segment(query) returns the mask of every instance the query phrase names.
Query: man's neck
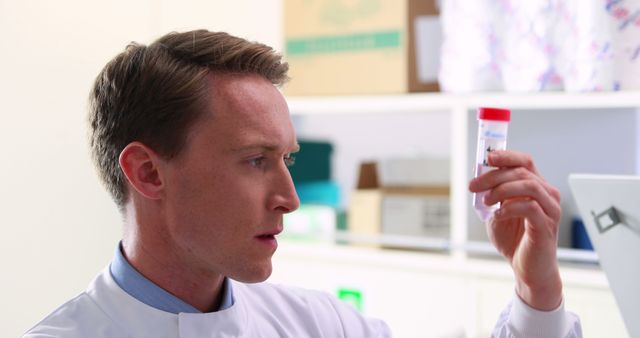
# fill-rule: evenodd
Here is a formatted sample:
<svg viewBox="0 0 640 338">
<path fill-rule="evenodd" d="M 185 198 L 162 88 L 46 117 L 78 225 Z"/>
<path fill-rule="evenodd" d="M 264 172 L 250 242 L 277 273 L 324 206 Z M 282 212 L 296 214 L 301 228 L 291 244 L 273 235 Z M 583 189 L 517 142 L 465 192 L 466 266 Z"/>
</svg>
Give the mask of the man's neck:
<svg viewBox="0 0 640 338">
<path fill-rule="evenodd" d="M 128 207 L 125 216 L 125 235 L 122 241 L 123 256 L 135 269 L 152 282 L 202 312 L 216 311 L 219 307 L 222 299 L 224 276 L 201 271 L 186 263 L 178 254 L 179 250 L 175 250 L 172 243 L 164 239 L 162 227 L 145 227 L 140 218 L 149 218 L 136 213 Z M 147 219 L 148 224 L 156 224 Z"/>
<path fill-rule="evenodd" d="M 224 276 L 206 276 L 195 273 L 183 265 L 171 255 L 164 255 L 140 242 L 131 243 L 127 240 L 123 240 L 123 254 L 127 260 L 138 272 L 158 286 L 199 310 L 203 312 L 208 312 L 215 311 L 219 308 L 222 298 Z"/>
</svg>

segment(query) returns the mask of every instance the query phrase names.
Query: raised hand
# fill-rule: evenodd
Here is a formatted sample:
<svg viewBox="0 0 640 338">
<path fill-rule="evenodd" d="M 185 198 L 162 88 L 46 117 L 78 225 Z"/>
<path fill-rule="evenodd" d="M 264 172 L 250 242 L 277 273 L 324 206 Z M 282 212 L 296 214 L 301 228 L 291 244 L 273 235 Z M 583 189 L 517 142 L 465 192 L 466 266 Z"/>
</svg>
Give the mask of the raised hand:
<svg viewBox="0 0 640 338">
<path fill-rule="evenodd" d="M 499 252 L 510 262 L 516 277 L 516 291 L 522 300 L 535 309 L 547 311 L 557 308 L 562 301 L 562 286 L 556 256 L 559 221 L 561 217 L 560 194 L 558 190 L 545 181 L 538 171 L 532 159 L 528 154 L 512 151 L 493 151 L 489 157 L 489 165 L 499 168 L 471 180 L 468 189 L 472 192 L 487 191 L 484 201 L 487 206 L 501 201 L 501 206 L 486 224 L 489 237 Z"/>
</svg>

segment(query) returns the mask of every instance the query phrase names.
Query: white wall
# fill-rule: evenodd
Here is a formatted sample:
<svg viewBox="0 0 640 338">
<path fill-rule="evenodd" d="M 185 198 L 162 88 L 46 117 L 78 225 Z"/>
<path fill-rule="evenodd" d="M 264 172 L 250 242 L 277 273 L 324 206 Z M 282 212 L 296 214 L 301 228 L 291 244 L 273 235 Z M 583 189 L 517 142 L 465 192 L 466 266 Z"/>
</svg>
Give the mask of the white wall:
<svg viewBox="0 0 640 338">
<path fill-rule="evenodd" d="M 92 81 L 104 64 L 133 40 L 145 43 L 169 31 L 202 28 L 227 31 L 233 34 L 267 43 L 280 50 L 282 0 L 256 1 L 191 0 L 187 1 L 152 0 L 133 1 L 39 0 L 0 0 L 0 231 L 0 337 L 17 337 L 61 303 L 83 290 L 96 273 L 108 263 L 120 235 L 119 216 L 110 198 L 99 183 L 89 158 L 86 137 L 86 102 Z"/>
</svg>

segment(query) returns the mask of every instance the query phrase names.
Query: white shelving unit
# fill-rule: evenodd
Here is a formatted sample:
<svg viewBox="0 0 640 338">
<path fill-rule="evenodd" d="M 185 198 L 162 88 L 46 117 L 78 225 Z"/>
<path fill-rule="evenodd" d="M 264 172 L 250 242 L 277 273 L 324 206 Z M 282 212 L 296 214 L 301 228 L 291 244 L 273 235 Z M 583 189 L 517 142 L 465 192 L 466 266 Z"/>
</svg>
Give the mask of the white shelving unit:
<svg viewBox="0 0 640 338">
<path fill-rule="evenodd" d="M 292 114 L 331 114 L 362 113 L 367 114 L 376 113 L 423 112 L 447 110 L 452 110 L 457 107 L 466 108 L 473 108 L 481 106 L 493 106 L 508 107 L 512 109 L 583 109 L 606 108 L 633 108 L 640 107 L 640 92 L 634 91 L 620 91 L 622 92 L 592 93 L 574 93 L 552 92 L 515 94 L 515 93 L 453 94 L 437 93 L 416 93 L 397 95 L 358 96 L 314 96 L 288 97 L 288 103 Z"/>
<path fill-rule="evenodd" d="M 396 337 L 489 337 L 498 315 L 514 295 L 513 277 L 510 267 L 503 261 L 470 258 L 463 260 L 448 255 L 317 243 L 283 241 L 274 257 L 274 270 L 269 282 L 294 285 L 335 294 L 342 289 L 356 290 L 362 297 L 362 312 L 366 315 L 386 320 Z M 625 328 L 604 274 L 595 266 L 581 267 L 564 266 L 561 270 L 563 281 L 566 308 L 580 316 L 585 337 L 626 337 Z"/>
<path fill-rule="evenodd" d="M 601 111 L 605 114 L 611 111 L 623 111 L 634 116 L 640 105 L 640 92 L 586 93 L 567 93 L 555 92 L 549 93 L 514 94 L 494 93 L 463 95 L 434 93 L 376 96 L 346 96 L 288 97 L 291 114 L 295 117 L 326 115 L 350 115 L 367 114 L 372 115 L 383 114 L 391 117 L 397 114 L 423 114 L 449 112 L 450 118 L 451 201 L 451 237 L 449 243 L 417 240 L 417 247 L 448 248 L 458 257 L 464 257 L 468 253 L 484 253 L 492 251 L 491 245 L 485 241 L 477 241 L 469 236 L 470 221 L 467 185 L 469 178 L 469 170 L 472 166 L 469 156 L 472 135 L 475 135 L 475 125 L 470 117 L 477 107 L 485 106 L 494 107 L 505 107 L 517 111 L 552 112 Z M 594 262 L 598 258 L 593 252 L 563 248 L 559 252 L 559 259 L 564 260 Z M 633 154 L 627 154 L 636 161 L 634 174 L 637 170 L 640 153 L 638 146 L 640 139 L 636 131 L 628 141 L 635 144 Z M 394 241 L 416 247 L 416 239 L 394 239 Z M 370 240 L 382 242 L 390 240 L 388 236 Z M 640 130 L 636 117 L 634 130 Z M 569 193 L 565 191 L 564 199 L 570 199 Z M 349 234 L 341 234 L 348 239 Z M 544 130 L 539 135 L 544 137 Z"/>
<path fill-rule="evenodd" d="M 511 108 L 514 113 L 509 138 L 510 148 L 531 151 L 539 167 L 546 165 L 545 177 L 555 185 L 565 184 L 568 171 L 588 171 L 597 172 L 622 170 L 621 174 L 637 174 L 640 170 L 640 92 L 578 94 L 562 93 L 453 95 L 437 93 L 373 96 L 292 97 L 287 99 L 294 120 L 308 120 L 301 123 L 307 132 L 322 127 L 326 128 L 345 122 L 364 121 L 373 116 L 377 122 L 398 116 L 414 123 L 418 114 L 448 126 L 449 130 L 437 131 L 436 141 L 446 143 L 450 164 L 451 193 L 450 198 L 450 239 L 422 238 L 384 234 L 373 236 L 354 235 L 348 232 L 337 232 L 336 239 L 355 245 L 297 243 L 284 241 L 274 259 L 274 273 L 271 280 L 323 290 L 331 294 L 344 287 L 361 290 L 365 299 L 365 314 L 385 319 L 398 336 L 412 337 L 428 328 L 429 336 L 456 337 L 489 336 L 498 314 L 513 295 L 513 276 L 508 264 L 501 260 L 483 258 L 497 253 L 490 243 L 477 234 L 485 229 L 478 225 L 471 209 L 467 183 L 470 178 L 475 144 L 474 110 L 482 106 Z M 566 245 L 558 250 L 564 284 L 565 305 L 568 309 L 581 317 L 584 336 L 626 336 L 625 328 L 604 274 L 595 263 L 599 260 L 593 251 L 569 249 Z M 340 126 L 337 132 L 356 133 L 362 137 L 380 138 L 378 132 L 367 133 L 365 122 L 358 131 Z M 411 138 L 422 142 L 432 142 L 434 128 L 425 128 L 425 138 Z M 564 202 L 573 200 L 567 187 L 561 188 Z M 384 246 L 423 250 L 385 250 Z M 370 147 L 375 147 L 380 140 L 372 140 Z M 422 132 L 421 128 L 413 128 L 411 132 Z M 571 206 L 563 204 L 567 214 Z M 369 149 L 354 147 L 354 151 Z"/>
</svg>

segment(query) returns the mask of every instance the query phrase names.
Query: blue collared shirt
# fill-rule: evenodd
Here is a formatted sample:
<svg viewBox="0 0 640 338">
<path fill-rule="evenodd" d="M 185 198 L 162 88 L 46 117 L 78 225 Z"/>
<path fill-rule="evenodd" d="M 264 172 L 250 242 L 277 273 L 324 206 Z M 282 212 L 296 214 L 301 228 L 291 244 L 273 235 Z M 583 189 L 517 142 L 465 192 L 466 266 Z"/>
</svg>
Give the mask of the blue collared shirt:
<svg viewBox="0 0 640 338">
<path fill-rule="evenodd" d="M 201 313 L 201 311 L 163 289 L 145 277 L 139 272 L 127 261 L 122 252 L 121 243 L 117 247 L 114 257 L 110 265 L 110 272 L 116 283 L 127 293 L 138 300 L 150 306 L 163 311 L 176 314 L 181 313 Z M 226 277 L 223 283 L 221 305 L 217 311 L 224 310 L 233 305 L 233 294 L 230 282 Z"/>
</svg>

